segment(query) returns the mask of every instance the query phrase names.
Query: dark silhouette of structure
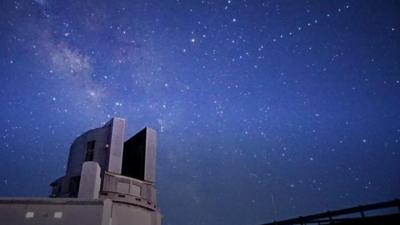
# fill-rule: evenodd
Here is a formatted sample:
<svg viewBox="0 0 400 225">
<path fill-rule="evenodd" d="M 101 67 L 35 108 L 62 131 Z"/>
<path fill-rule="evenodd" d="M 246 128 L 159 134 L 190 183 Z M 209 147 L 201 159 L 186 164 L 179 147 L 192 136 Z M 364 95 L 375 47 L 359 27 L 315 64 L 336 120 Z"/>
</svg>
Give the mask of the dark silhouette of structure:
<svg viewBox="0 0 400 225">
<path fill-rule="evenodd" d="M 333 224 L 338 225 L 400 225 L 400 200 L 397 199 L 392 201 L 378 203 L 360 206 L 333 211 L 326 212 L 312 215 L 285 220 L 279 221 L 275 221 L 271 223 L 261 224 L 264 225 L 309 225 L 307 224 L 329 225 Z"/>
</svg>

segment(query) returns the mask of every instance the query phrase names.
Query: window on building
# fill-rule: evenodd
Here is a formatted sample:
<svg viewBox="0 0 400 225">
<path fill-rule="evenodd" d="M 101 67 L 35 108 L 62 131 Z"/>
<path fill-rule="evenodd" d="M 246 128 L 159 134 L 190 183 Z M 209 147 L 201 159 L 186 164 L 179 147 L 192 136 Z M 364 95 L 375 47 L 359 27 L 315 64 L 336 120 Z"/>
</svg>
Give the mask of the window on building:
<svg viewBox="0 0 400 225">
<path fill-rule="evenodd" d="M 26 211 L 25 218 L 29 219 L 34 218 L 34 212 L 30 211 L 28 211 L 27 213 Z"/>
<path fill-rule="evenodd" d="M 58 211 L 54 212 L 54 218 L 57 219 L 61 219 L 63 217 L 63 213 L 61 211 Z"/>
<path fill-rule="evenodd" d="M 87 144 L 86 154 L 85 159 L 85 161 L 93 161 L 94 153 L 95 143 L 94 139 L 93 141 L 89 141 Z"/>
</svg>

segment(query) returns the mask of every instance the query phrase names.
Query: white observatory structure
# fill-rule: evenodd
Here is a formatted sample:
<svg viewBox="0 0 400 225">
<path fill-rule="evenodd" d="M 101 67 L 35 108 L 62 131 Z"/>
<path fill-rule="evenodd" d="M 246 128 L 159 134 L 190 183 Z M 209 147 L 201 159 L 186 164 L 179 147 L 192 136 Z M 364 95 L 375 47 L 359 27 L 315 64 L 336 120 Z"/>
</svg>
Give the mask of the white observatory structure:
<svg viewBox="0 0 400 225">
<path fill-rule="evenodd" d="M 156 190 L 154 186 L 156 165 L 156 132 L 150 128 L 145 128 L 124 142 L 125 119 L 113 118 L 102 127 L 90 130 L 75 139 L 71 146 L 65 175 L 51 183 L 52 191 L 50 198 L 0 198 L 0 221 L 8 225 L 28 225 L 32 224 L 49 225 L 62 225 L 161 225 L 161 215 L 156 203 Z"/>
</svg>

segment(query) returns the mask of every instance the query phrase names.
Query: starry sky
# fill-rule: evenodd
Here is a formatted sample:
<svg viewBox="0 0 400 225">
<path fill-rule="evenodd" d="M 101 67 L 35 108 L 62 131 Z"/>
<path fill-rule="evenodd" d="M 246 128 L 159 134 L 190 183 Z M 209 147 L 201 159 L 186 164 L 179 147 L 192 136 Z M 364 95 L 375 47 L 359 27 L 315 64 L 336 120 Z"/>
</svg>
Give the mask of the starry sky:
<svg viewBox="0 0 400 225">
<path fill-rule="evenodd" d="M 338 1 L 210 0 L 150 0 L 146 1 L 132 0 L 106 1 L 94 0 L 53 0 L 17 1 L 0 0 L 0 196 L 48 196 L 50 182 L 64 174 L 70 143 L 82 132 L 100 126 L 113 117 L 127 118 L 127 138 L 146 125 L 158 130 L 157 182 L 158 202 L 162 212 L 164 225 L 223 225 L 254 225 L 323 211 L 400 198 L 400 1 Z"/>
</svg>

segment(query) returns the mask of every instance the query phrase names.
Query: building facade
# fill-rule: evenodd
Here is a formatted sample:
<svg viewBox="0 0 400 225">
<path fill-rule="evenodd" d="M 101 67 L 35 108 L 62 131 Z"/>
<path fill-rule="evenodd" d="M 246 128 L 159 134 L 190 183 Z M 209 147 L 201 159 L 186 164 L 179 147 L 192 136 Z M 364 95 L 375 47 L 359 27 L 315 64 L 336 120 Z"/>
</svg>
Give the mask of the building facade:
<svg viewBox="0 0 400 225">
<path fill-rule="evenodd" d="M 71 146 L 65 175 L 51 183 L 52 190 L 50 198 L 38 199 L 0 199 L 0 220 L 10 225 L 39 224 L 57 224 L 68 225 L 72 224 L 89 225 L 161 225 L 161 215 L 157 206 L 156 195 L 156 190 L 154 186 L 156 166 L 156 132 L 150 128 L 145 128 L 124 142 L 125 119 L 113 118 L 102 127 L 90 130 L 75 139 Z"/>
</svg>

